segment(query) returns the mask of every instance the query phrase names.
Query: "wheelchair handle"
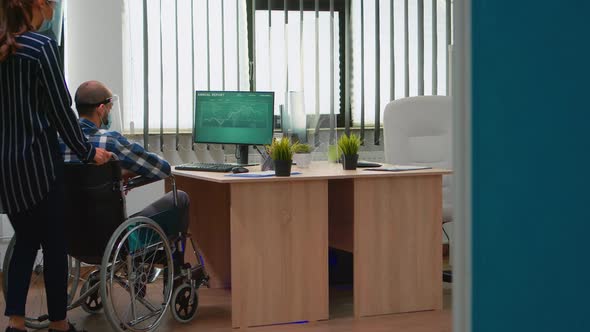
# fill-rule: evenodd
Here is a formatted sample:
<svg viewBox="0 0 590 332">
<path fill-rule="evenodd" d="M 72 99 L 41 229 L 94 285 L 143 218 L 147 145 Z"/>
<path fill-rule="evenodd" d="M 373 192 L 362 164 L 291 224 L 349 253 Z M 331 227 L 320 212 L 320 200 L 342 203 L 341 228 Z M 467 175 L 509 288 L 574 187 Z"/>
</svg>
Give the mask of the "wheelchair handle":
<svg viewBox="0 0 590 332">
<path fill-rule="evenodd" d="M 173 195 L 174 205 L 176 207 L 178 207 L 178 200 L 177 189 L 174 175 L 171 174 L 169 177 L 171 183 Z"/>
<path fill-rule="evenodd" d="M 126 185 L 124 189 L 128 191 L 129 190 L 142 186 L 161 180 L 161 179 L 156 178 L 156 179 L 144 177 L 145 176 L 138 176 L 129 180 Z"/>
</svg>

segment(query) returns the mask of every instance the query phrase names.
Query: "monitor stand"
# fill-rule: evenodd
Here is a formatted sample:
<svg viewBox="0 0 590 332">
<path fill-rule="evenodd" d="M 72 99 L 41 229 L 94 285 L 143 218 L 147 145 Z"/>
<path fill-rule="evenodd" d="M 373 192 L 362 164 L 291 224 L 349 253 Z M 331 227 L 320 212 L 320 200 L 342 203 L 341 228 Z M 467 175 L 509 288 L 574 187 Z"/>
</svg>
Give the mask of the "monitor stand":
<svg viewBox="0 0 590 332">
<path fill-rule="evenodd" d="M 237 156 L 239 157 L 237 161 L 238 165 L 239 164 L 245 165 L 248 164 L 248 145 L 244 145 L 240 144 L 236 147 L 238 150 Z"/>
</svg>

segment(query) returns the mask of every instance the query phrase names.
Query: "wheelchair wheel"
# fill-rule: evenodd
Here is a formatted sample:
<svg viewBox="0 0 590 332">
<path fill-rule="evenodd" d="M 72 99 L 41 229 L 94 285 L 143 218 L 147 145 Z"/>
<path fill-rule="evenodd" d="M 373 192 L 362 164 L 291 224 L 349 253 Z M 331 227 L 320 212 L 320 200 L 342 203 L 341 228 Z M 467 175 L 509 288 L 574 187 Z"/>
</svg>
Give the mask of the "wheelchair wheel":
<svg viewBox="0 0 590 332">
<path fill-rule="evenodd" d="M 166 235 L 159 226 L 149 218 L 141 217 L 135 217 L 124 222 L 114 232 L 106 247 L 100 272 L 101 294 L 103 306 L 107 319 L 115 331 L 151 331 L 157 328 L 167 309 L 172 294 L 173 268 L 171 249 Z"/>
<path fill-rule="evenodd" d="M 90 314 L 95 314 L 100 312 L 103 308 L 102 301 L 100 294 L 100 289 L 98 286 L 92 293 L 88 294 L 84 300 L 81 304 L 81 308 L 86 312 Z M 83 284 L 80 290 L 80 297 L 90 289 L 96 285 L 100 284 L 99 270 L 91 272 L 87 279 Z"/>
<path fill-rule="evenodd" d="M 197 289 L 193 289 L 193 287 L 189 284 L 185 283 L 176 288 L 172 296 L 172 301 L 170 309 L 173 316 L 177 321 L 183 323 L 187 323 L 191 321 L 196 315 L 198 307 L 198 296 Z"/>
<path fill-rule="evenodd" d="M 49 327 L 49 318 L 47 314 L 47 298 L 45 290 L 44 277 L 44 262 L 41 248 L 38 253 L 31 271 L 31 278 L 26 302 L 25 323 L 26 327 L 33 329 L 42 329 Z M 70 303 L 75 293 L 77 287 L 77 283 L 80 271 L 80 265 L 78 261 L 68 256 L 68 303 Z M 2 268 L 4 275 L 2 286 L 5 301 L 6 303 L 7 290 L 9 286 L 8 274 L 10 263 L 16 244 L 16 236 L 13 236 L 7 248 Z"/>
</svg>

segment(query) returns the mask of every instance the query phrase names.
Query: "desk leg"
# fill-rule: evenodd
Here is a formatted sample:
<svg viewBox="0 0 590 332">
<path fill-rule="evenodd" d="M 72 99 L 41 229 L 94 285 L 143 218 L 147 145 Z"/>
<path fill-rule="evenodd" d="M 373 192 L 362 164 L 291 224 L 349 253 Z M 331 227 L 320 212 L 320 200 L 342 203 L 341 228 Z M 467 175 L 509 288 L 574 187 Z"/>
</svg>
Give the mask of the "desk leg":
<svg viewBox="0 0 590 332">
<path fill-rule="evenodd" d="M 328 319 L 329 312 L 328 303 L 328 186 L 327 181 L 318 181 L 238 183 L 231 184 L 231 216 L 232 324 L 234 328 L 303 321 L 314 321 Z"/>
<path fill-rule="evenodd" d="M 189 230 L 203 256 L 210 279 L 210 288 L 230 288 L 230 211 L 229 185 L 200 180 L 192 178 L 177 176 L 176 180 L 177 188 L 186 192 L 191 200 L 190 209 L 190 219 Z M 192 252 L 188 252 L 186 260 L 194 264 L 196 261 Z"/>
<path fill-rule="evenodd" d="M 354 204 L 354 305 L 355 317 L 407 312 L 442 309 L 442 248 L 441 244 L 442 210 L 442 176 L 414 176 L 371 179 L 354 179 L 355 200 Z"/>
</svg>

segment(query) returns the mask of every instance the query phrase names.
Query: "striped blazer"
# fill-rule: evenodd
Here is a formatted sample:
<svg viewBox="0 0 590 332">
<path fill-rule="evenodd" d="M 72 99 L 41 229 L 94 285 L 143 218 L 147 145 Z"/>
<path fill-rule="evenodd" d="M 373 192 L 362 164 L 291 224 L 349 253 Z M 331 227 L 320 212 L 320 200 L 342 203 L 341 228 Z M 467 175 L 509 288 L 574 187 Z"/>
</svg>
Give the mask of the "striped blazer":
<svg viewBox="0 0 590 332">
<path fill-rule="evenodd" d="M 65 143 L 84 161 L 94 160 L 95 148 L 87 141 L 80 128 L 76 117 L 71 107 L 71 98 L 61 69 L 57 44 L 49 38 L 34 32 L 28 32 L 16 37 L 20 47 L 16 53 L 0 63 L 0 213 L 13 214 L 28 210 L 45 197 L 49 191 L 63 162 L 59 149 L 57 133 L 61 136 Z"/>
</svg>

